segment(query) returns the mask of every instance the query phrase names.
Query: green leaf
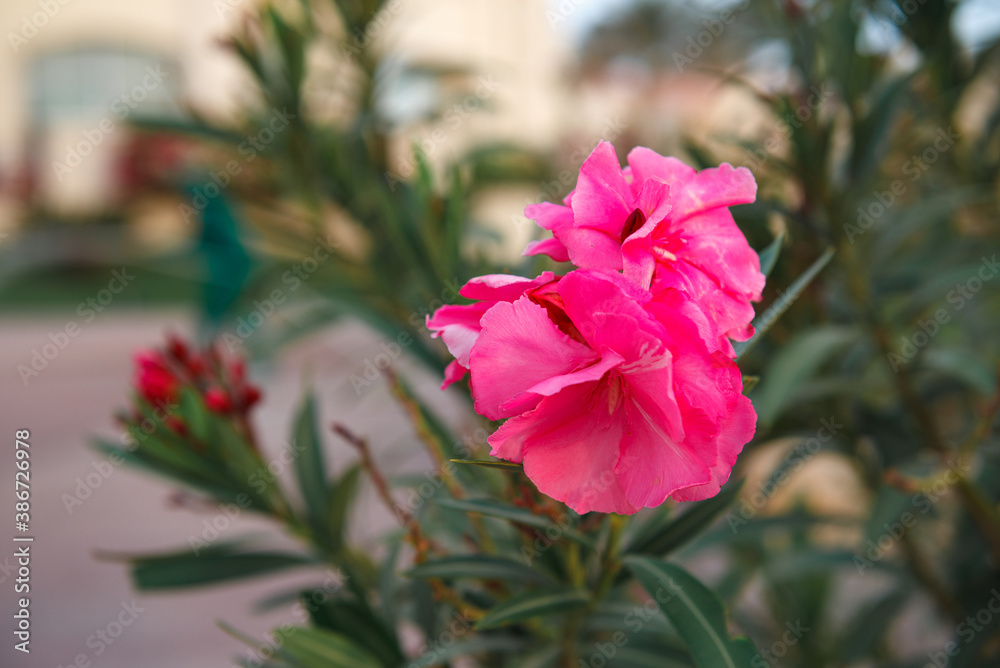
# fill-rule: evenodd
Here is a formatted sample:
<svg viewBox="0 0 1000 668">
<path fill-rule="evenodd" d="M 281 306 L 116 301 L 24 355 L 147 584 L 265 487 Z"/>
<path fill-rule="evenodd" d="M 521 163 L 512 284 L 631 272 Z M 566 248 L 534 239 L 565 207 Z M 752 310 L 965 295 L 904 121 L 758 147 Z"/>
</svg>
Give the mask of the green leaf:
<svg viewBox="0 0 1000 668">
<path fill-rule="evenodd" d="M 830 261 L 836 252 L 834 248 L 830 247 L 801 275 L 796 279 L 774 304 L 769 307 L 762 315 L 754 319 L 753 325 L 756 331 L 750 340 L 743 342 L 733 342 L 737 361 L 741 359 L 760 339 L 796 300 L 811 282 Z"/>
<path fill-rule="evenodd" d="M 858 662 L 866 657 L 870 657 L 884 639 L 887 628 L 894 622 L 913 592 L 908 587 L 902 587 L 888 593 L 864 608 L 849 622 L 842 641 L 840 658 L 845 665 Z"/>
<path fill-rule="evenodd" d="M 197 554 L 191 549 L 160 555 L 128 555 L 102 554 L 99 558 L 130 562 L 135 588 L 144 591 L 151 591 L 208 585 L 270 573 L 316 563 L 308 557 L 291 553 L 248 551 L 238 544 L 229 543 L 203 548 Z"/>
<path fill-rule="evenodd" d="M 765 276 L 769 276 L 775 265 L 786 236 L 783 230 L 766 248 L 759 253 L 761 271 Z"/>
<path fill-rule="evenodd" d="M 698 668 L 752 668 L 763 663 L 751 641 L 746 638 L 731 639 L 728 632 L 722 603 L 715 594 L 682 568 L 661 560 L 633 556 L 625 558 L 625 563 L 647 591 L 658 603 L 661 609 L 687 643 Z"/>
<path fill-rule="evenodd" d="M 818 369 L 844 347 L 857 340 L 859 333 L 857 329 L 850 327 L 827 325 L 800 334 L 782 348 L 772 360 L 770 367 L 753 394 L 753 404 L 758 416 L 759 423 L 766 426 L 771 425 L 778 418 L 801 389 L 802 384 L 814 375 Z"/>
<path fill-rule="evenodd" d="M 629 645 L 620 648 L 615 652 L 613 665 L 617 668 L 690 668 L 694 665 L 685 653 L 667 648 L 638 647 Z M 593 650 L 593 645 L 588 649 Z"/>
<path fill-rule="evenodd" d="M 506 520 L 543 530 L 553 528 L 558 529 L 561 534 L 567 538 L 583 545 L 591 547 L 593 542 L 573 529 L 561 527 L 550 518 L 545 516 L 536 515 L 525 509 L 515 507 L 484 499 L 467 499 L 463 500 L 447 499 L 439 499 L 434 503 L 443 508 L 470 513 L 475 513 Z"/>
<path fill-rule="evenodd" d="M 527 646 L 525 639 L 501 635 L 480 635 L 448 645 L 432 645 L 421 655 L 413 659 L 406 664 L 406 668 L 430 668 L 445 665 L 458 658 L 475 656 L 486 653 L 494 654 L 499 653 L 521 653 Z"/>
<path fill-rule="evenodd" d="M 543 616 L 547 616 L 584 608 L 590 603 L 588 593 L 574 589 L 556 588 L 530 591 L 502 602 L 490 610 L 477 624 L 477 629 L 487 629 Z"/>
<path fill-rule="evenodd" d="M 214 499 L 224 502 L 235 502 L 240 493 L 229 488 L 228 483 L 219 473 L 203 460 L 199 461 L 192 453 L 172 447 L 151 436 L 147 441 L 130 450 L 105 441 L 95 441 L 95 447 L 106 455 L 119 457 L 130 465 L 143 469 L 173 482 L 180 482 L 207 493 Z M 133 438 L 146 435 L 130 426 L 128 429 Z"/>
<path fill-rule="evenodd" d="M 406 572 L 409 577 L 418 578 L 458 579 L 463 578 L 482 580 L 499 580 L 519 582 L 529 582 L 539 584 L 554 584 L 549 576 L 534 569 L 523 563 L 500 557 L 474 555 L 448 557 L 422 563 Z"/>
<path fill-rule="evenodd" d="M 326 483 L 325 465 L 319 433 L 317 409 L 314 394 L 308 393 L 299 409 L 295 424 L 292 442 L 295 449 L 295 469 L 310 523 L 318 540 L 326 540 L 328 529 L 327 515 L 329 508 Z"/>
<path fill-rule="evenodd" d="M 429 668 L 433 666 L 448 665 L 455 659 L 485 654 L 509 654 L 523 652 L 529 644 L 523 639 L 509 636 L 496 635 L 492 636 L 479 636 L 447 646 L 436 647 L 432 651 L 414 659 L 407 664 L 407 668 Z"/>
<path fill-rule="evenodd" d="M 210 427 L 211 417 L 198 394 L 193 389 L 183 388 L 180 394 L 178 410 L 180 418 L 186 426 L 191 435 L 197 440 L 210 443 L 213 435 Z"/>
<path fill-rule="evenodd" d="M 314 625 L 350 638 L 378 659 L 384 666 L 395 667 L 405 660 L 398 643 L 395 633 L 376 617 L 367 605 L 355 600 L 336 599 L 323 602 L 313 598 L 314 592 L 305 592 L 302 597 L 302 602 L 310 612 L 310 616 Z"/>
<path fill-rule="evenodd" d="M 956 347 L 938 347 L 931 349 L 925 350 L 921 360 L 924 368 L 944 374 L 960 380 L 984 396 L 989 396 L 997 386 L 996 369 L 974 351 Z"/>
<path fill-rule="evenodd" d="M 664 526 L 651 526 L 634 538 L 625 550 L 625 554 L 644 554 L 665 556 L 681 547 L 709 528 L 714 522 L 738 497 L 743 484 L 742 480 L 725 486 L 715 497 L 690 504 L 688 510 Z"/>
<path fill-rule="evenodd" d="M 354 465 L 343 473 L 337 481 L 331 485 L 330 500 L 327 513 L 328 523 L 328 538 L 331 550 L 335 553 L 343 549 L 346 543 L 346 533 L 350 510 L 356 495 L 362 469 L 360 465 Z"/>
<path fill-rule="evenodd" d="M 347 637 L 341 634 L 317 629 L 298 627 L 282 627 L 274 632 L 276 645 L 282 648 L 281 653 L 289 656 L 302 668 L 384 668 L 382 663 Z"/>
<path fill-rule="evenodd" d="M 494 468 L 506 470 L 523 470 L 523 466 L 520 464 L 499 460 L 477 460 L 455 459 L 451 459 L 448 461 L 459 464 L 480 466 L 490 468 Z"/>
</svg>

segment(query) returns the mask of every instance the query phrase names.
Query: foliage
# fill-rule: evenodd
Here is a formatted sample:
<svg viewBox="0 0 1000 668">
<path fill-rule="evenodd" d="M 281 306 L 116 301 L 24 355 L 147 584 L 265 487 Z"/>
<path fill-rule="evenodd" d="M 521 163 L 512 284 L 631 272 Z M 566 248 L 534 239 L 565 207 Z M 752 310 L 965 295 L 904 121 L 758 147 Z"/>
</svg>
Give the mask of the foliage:
<svg viewBox="0 0 1000 668">
<path fill-rule="evenodd" d="M 325 435 L 315 397 L 304 397 L 292 439 L 300 447 L 294 496 L 273 480 L 262 491 L 243 489 L 247 473 L 265 465 L 248 442 L 191 394 L 180 405 L 182 422 L 199 425 L 212 457 L 194 457 L 189 443 L 163 425 L 121 456 L 169 477 L 221 504 L 253 491 L 252 510 L 268 516 L 303 545 L 294 555 L 244 541 L 164 555 L 128 557 L 139 588 L 182 587 L 289 568 L 327 565 L 342 574 L 342 584 L 298 593 L 309 622 L 276 631 L 274 666 L 435 666 L 474 656 L 482 666 L 759 666 L 781 661 L 800 666 L 920 666 L 941 647 L 914 650 L 900 639 L 903 625 L 924 638 L 944 633 L 958 650 L 948 666 L 981 666 L 997 661 L 1000 614 L 968 627 L 1000 585 L 1000 458 L 993 428 L 1000 401 L 996 388 L 997 245 L 1000 113 L 996 43 L 966 51 L 949 30 L 956 7 L 948 0 L 798 3 L 753 2 L 745 28 L 729 47 L 748 57 L 756 39 L 778 40 L 788 58 L 788 84 L 765 92 L 738 76 L 726 73 L 727 84 L 747 90 L 770 120 L 768 134 L 737 146 L 722 138 L 690 147 L 693 158 L 750 162 L 762 190 L 759 202 L 736 212 L 770 274 L 757 337 L 740 349 L 744 371 L 761 381 L 749 391 L 761 420 L 744 460 L 765 442 L 828 433 L 821 451 L 849 464 L 862 486 L 861 517 L 826 514 L 815 498 L 784 509 L 759 510 L 753 499 L 775 497 L 817 452 L 789 457 L 756 489 L 731 482 L 718 497 L 681 509 L 667 505 L 634 518 L 577 514 L 537 493 L 516 466 L 480 466 L 485 454 L 468 448 L 400 379 L 389 379 L 444 481 L 418 509 L 399 502 L 401 492 L 382 476 L 366 441 L 339 424 L 334 431 L 357 449 L 359 464 L 333 480 L 325 476 Z M 387 149 L 392 123 L 379 111 L 377 85 L 387 54 L 357 38 L 393 4 L 373 0 L 316 1 L 262 10 L 231 43 L 260 87 L 260 118 L 279 108 L 294 114 L 288 128 L 266 147 L 263 186 L 245 197 L 249 217 L 267 249 L 245 298 L 247 304 L 319 246 L 331 255 L 306 280 L 308 297 L 297 297 L 298 325 L 251 343 L 259 355 L 343 314 L 358 316 L 391 339 L 408 334 L 413 356 L 440 371 L 446 356 L 422 333 L 423 316 L 467 278 L 495 270 L 466 243 L 479 232 L 469 220 L 469 200 L 482 180 L 544 173 L 544 162 L 513 150 L 481 151 L 439 178 L 418 152 L 411 179 L 392 173 Z M 362 472 L 400 523 L 378 554 L 352 548 L 346 529 Z M 309 107 L 310 53 L 319 49 L 340 60 L 338 78 L 356 107 L 331 121 Z M 426 645 L 420 657 L 407 657 L 398 630 L 405 619 L 420 629 Z M 679 565 L 722 564 L 709 588 Z M 934 609 L 925 619 L 903 618 L 921 601 Z M 873 43 L 873 27 L 910 57 Z M 242 133 L 208 132 L 219 143 Z"/>
</svg>

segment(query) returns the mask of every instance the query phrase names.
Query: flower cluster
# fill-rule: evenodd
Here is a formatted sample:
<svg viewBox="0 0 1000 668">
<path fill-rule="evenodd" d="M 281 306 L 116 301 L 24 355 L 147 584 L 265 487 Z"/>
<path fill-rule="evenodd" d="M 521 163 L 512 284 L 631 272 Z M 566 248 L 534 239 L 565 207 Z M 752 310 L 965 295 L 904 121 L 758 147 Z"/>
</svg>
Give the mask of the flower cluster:
<svg viewBox="0 0 1000 668">
<path fill-rule="evenodd" d="M 170 336 L 166 348 L 140 351 L 135 356 L 135 387 L 139 396 L 151 405 L 162 409 L 177 402 L 182 387 L 191 387 L 202 397 L 209 410 L 217 414 L 245 415 L 261 398 L 260 389 L 247 382 L 244 361 L 240 359 L 224 357 L 215 346 L 199 353 L 191 350 L 190 346 L 175 336 Z"/>
<path fill-rule="evenodd" d="M 757 415 L 744 395 L 731 341 L 752 337 L 753 302 L 760 299 L 764 283 L 758 258 L 733 220 L 727 207 L 755 200 L 756 184 L 748 170 L 727 165 L 701 171 L 645 148 L 633 149 L 623 170 L 610 143 L 601 142 L 582 165 L 576 188 L 561 205 L 544 202 L 525 211 L 553 236 L 529 245 L 525 255 L 544 254 L 577 267 L 562 277 L 546 271 L 534 279 L 494 274 L 470 280 L 459 293 L 473 304 L 444 306 L 427 319 L 428 327 L 443 340 L 455 359 L 447 368 L 444 387 L 469 374 L 476 411 L 490 420 L 506 420 L 489 440 L 494 456 L 520 463 L 539 490 L 581 513 L 595 511 L 627 514 L 663 503 L 669 497 L 686 502 L 714 496 L 726 481 L 741 449 L 753 436 Z"/>
</svg>

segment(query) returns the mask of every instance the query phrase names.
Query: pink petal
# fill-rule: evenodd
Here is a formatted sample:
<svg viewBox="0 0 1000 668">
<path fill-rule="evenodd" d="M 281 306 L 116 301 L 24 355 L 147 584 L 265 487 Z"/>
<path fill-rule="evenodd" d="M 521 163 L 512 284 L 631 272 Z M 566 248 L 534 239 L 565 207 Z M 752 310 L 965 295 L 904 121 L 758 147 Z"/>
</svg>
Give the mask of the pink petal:
<svg viewBox="0 0 1000 668">
<path fill-rule="evenodd" d="M 680 491 L 673 496 L 679 501 L 693 501 L 706 499 L 716 495 L 729 478 L 738 456 L 744 447 L 754 436 L 757 416 L 748 398 L 740 395 L 736 399 L 728 417 L 722 424 L 718 433 L 714 438 L 718 451 L 717 459 L 711 470 L 712 478 L 710 482 L 703 485 L 688 488 Z"/>
<path fill-rule="evenodd" d="M 530 408 L 540 399 L 540 395 L 534 393 L 512 404 L 512 400 L 546 380 L 580 371 L 601 359 L 599 354 L 561 332 L 549 318 L 546 310 L 524 297 L 512 303 L 502 302 L 497 304 L 484 315 L 481 322 L 483 329 L 470 354 L 471 382 L 476 411 L 493 421 L 511 416 Z"/>
<path fill-rule="evenodd" d="M 504 403 L 502 407 L 505 411 L 520 412 L 534 406 L 539 396 L 550 396 L 571 385 L 600 380 L 607 372 L 621 365 L 625 359 L 612 350 L 604 349 L 600 359 L 591 365 L 570 373 L 548 378 L 536 384 L 521 394 Z"/>
<path fill-rule="evenodd" d="M 547 239 L 529 242 L 525 250 L 522 254 L 523 256 L 546 255 L 558 262 L 570 262 L 569 252 L 564 245 L 556 238 L 552 237 Z"/>
<path fill-rule="evenodd" d="M 743 233 L 738 227 L 727 209 L 716 209 L 695 215 L 685 221 L 677 236 L 684 241 L 683 259 L 711 276 L 716 283 L 733 293 L 754 301 L 759 301 L 766 280 L 760 269 L 759 256 L 749 245 Z"/>
<path fill-rule="evenodd" d="M 623 176 L 617 156 L 610 142 L 601 141 L 583 164 L 571 202 L 575 227 L 585 227 L 603 231 L 616 238 L 620 237 L 622 226 L 634 208 L 632 204 L 633 198 L 629 185 Z"/>
<path fill-rule="evenodd" d="M 582 267 L 617 271 L 622 269 L 622 259 L 620 241 L 617 236 L 611 235 L 604 231 L 587 227 L 575 227 L 562 231 L 558 237 L 567 249 L 570 260 L 578 267 Z M 628 215 L 618 221 L 620 229 Z"/>
<path fill-rule="evenodd" d="M 461 365 L 468 367 L 469 361 L 468 357 L 472 347 L 478 337 L 480 330 L 480 319 L 492 304 L 485 302 L 475 304 L 465 305 L 446 305 L 440 308 L 431 316 L 426 319 L 426 326 L 431 329 L 433 337 L 441 337 L 445 343 L 449 351 Z"/>
<path fill-rule="evenodd" d="M 459 291 L 462 296 L 471 299 L 493 302 L 504 301 L 512 302 L 519 298 L 526 290 L 543 285 L 556 280 L 556 276 L 550 271 L 545 271 L 535 278 L 531 279 L 513 275 L 503 274 L 486 275 L 474 278 L 467 282 Z"/>
<path fill-rule="evenodd" d="M 651 299 L 651 295 L 628 281 L 621 274 L 591 270 L 575 270 L 562 278 L 556 288 L 562 298 L 564 310 L 590 346 L 596 350 L 607 348 L 614 350 L 631 363 L 645 355 L 640 351 L 644 346 L 649 354 L 664 349 L 658 338 L 663 334 L 663 327 L 643 309 L 643 305 Z"/>
<path fill-rule="evenodd" d="M 614 466 L 619 456 L 619 445 L 625 428 L 622 410 L 609 411 L 608 382 L 603 381 L 572 386 L 554 396 L 543 399 L 535 410 L 509 420 L 489 439 L 494 455 L 524 462 L 525 472 L 542 493 L 565 503 L 578 513 L 597 512 L 635 513 L 639 508 L 629 503 L 614 471 Z"/>
<path fill-rule="evenodd" d="M 442 382 L 441 389 L 444 390 L 452 384 L 459 381 L 463 378 L 469 370 L 455 359 L 446 367 L 444 381 Z"/>
<path fill-rule="evenodd" d="M 641 183 L 647 179 L 654 178 L 664 181 L 672 187 L 673 197 L 673 209 L 670 216 L 672 222 L 679 223 L 696 213 L 716 208 L 749 203 L 755 201 L 757 188 L 753 175 L 744 167 L 735 168 L 725 163 L 718 167 L 697 171 L 675 158 L 662 156 L 645 147 L 637 147 L 628 154 L 628 161 L 637 183 Z"/>
<path fill-rule="evenodd" d="M 628 166 L 633 176 L 633 188 L 638 190 L 647 179 L 654 178 L 670 184 L 684 185 L 697 175 L 697 170 L 674 157 L 666 157 L 646 147 L 635 147 L 629 153 L 627 157 Z"/>
<path fill-rule="evenodd" d="M 626 406 L 628 417 L 628 429 L 622 442 L 621 455 L 614 468 L 630 503 L 640 507 L 654 507 L 663 503 L 667 497 L 684 488 L 705 484 L 711 481 L 710 467 L 689 444 L 673 439 L 665 430 L 670 421 L 662 411 L 660 405 L 649 398 L 636 396 Z M 714 463 L 715 452 L 711 456 Z"/>
<path fill-rule="evenodd" d="M 686 262 L 678 262 L 665 266 L 661 265 L 657 270 L 652 288 L 655 294 L 668 288 L 679 289 L 696 301 L 712 323 L 717 335 L 744 341 L 753 335 L 750 325 L 754 316 L 754 310 L 748 296 L 731 293 L 719 286 L 715 280 L 700 268 Z"/>
<path fill-rule="evenodd" d="M 548 202 L 536 203 L 525 208 L 524 214 L 527 218 L 535 220 L 539 226 L 545 229 L 555 231 L 561 230 L 572 226 L 574 222 L 573 210 L 567 206 L 563 206 Z"/>
<path fill-rule="evenodd" d="M 635 203 L 637 208 L 641 210 L 647 219 L 647 226 L 650 221 L 656 223 L 663 220 L 674 209 L 670 196 L 670 188 L 668 184 L 655 178 L 647 179 L 642 185 L 640 192 Z"/>
</svg>

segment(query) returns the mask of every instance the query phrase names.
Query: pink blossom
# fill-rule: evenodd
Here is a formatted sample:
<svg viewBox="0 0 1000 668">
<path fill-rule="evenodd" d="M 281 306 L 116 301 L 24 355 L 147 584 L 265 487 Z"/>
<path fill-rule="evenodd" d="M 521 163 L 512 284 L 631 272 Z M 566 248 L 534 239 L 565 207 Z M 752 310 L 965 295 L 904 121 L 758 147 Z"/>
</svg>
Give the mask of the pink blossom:
<svg viewBox="0 0 1000 668">
<path fill-rule="evenodd" d="M 668 288 L 678 289 L 693 298 L 708 316 L 723 351 L 733 351 L 725 337 L 743 341 L 752 336 L 753 302 L 760 300 L 764 282 L 758 258 L 735 223 L 728 207 L 755 201 L 757 184 L 749 171 L 726 164 L 699 172 L 677 159 L 662 156 L 647 148 L 637 147 L 628 154 L 628 168 L 621 169 L 611 143 L 601 142 L 582 165 L 576 189 L 564 199 L 564 205 L 545 203 L 529 206 L 524 213 L 554 234 L 552 238 L 529 244 L 525 255 L 545 254 L 558 261 L 570 261 L 578 267 L 622 271 L 627 278 L 655 293 Z"/>
<path fill-rule="evenodd" d="M 477 300 L 476 303 L 464 305 L 447 305 L 440 308 L 426 320 L 427 327 L 432 330 L 433 336 L 442 338 L 450 352 L 455 358 L 446 369 L 442 390 L 463 378 L 469 369 L 469 354 L 481 330 L 480 320 L 484 313 L 497 303 L 514 301 L 529 291 L 558 279 L 552 272 L 544 272 L 534 279 L 508 275 L 489 275 L 473 278 L 460 289 L 459 294 L 469 299 Z"/>
<path fill-rule="evenodd" d="M 728 478 L 740 450 L 754 433 L 756 416 L 748 400 L 741 395 L 742 378 L 734 362 L 713 346 L 714 330 L 703 313 L 685 293 L 668 287 L 654 296 L 617 273 L 579 269 L 554 282 L 549 281 L 514 299 L 498 299 L 481 315 L 468 358 L 476 410 L 490 420 L 507 420 L 489 439 L 494 456 L 523 464 L 525 472 L 542 492 L 564 502 L 579 513 L 594 511 L 628 514 L 645 507 L 660 505 L 670 496 L 683 501 L 713 497 Z"/>
</svg>

